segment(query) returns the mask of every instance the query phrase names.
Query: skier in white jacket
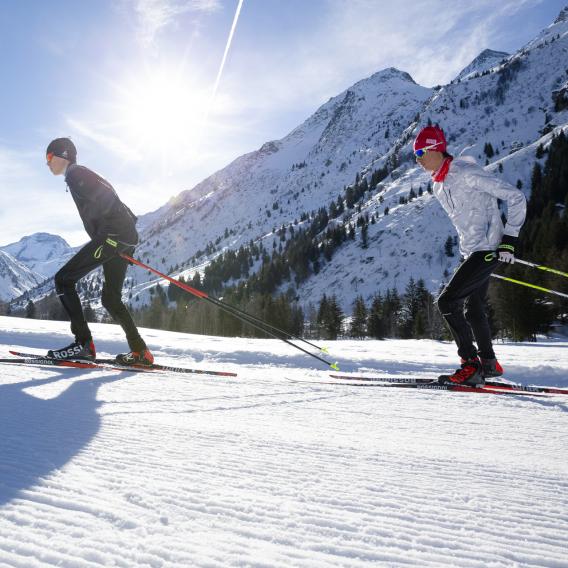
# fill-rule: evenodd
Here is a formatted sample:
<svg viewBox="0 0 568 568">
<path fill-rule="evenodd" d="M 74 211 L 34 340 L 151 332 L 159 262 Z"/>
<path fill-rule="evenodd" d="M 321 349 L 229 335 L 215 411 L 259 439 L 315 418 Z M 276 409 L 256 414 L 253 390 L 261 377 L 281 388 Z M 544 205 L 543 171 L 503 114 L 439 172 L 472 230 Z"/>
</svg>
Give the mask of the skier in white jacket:
<svg viewBox="0 0 568 568">
<path fill-rule="evenodd" d="M 437 126 L 427 126 L 419 132 L 414 142 L 414 152 L 418 164 L 431 173 L 433 181 L 433 192 L 449 216 L 457 231 L 459 238 L 460 252 L 464 258 L 436 301 L 438 307 L 449 326 L 458 348 L 458 354 L 461 358 L 461 367 L 452 375 L 442 375 L 439 382 L 468 385 L 483 384 L 485 378 L 503 375 L 503 370 L 496 358 L 491 341 L 491 333 L 486 311 L 486 298 L 490 276 L 499 261 L 514 263 L 515 246 L 526 214 L 526 199 L 522 192 L 471 162 L 464 159 L 454 159 L 447 151 L 447 143 L 442 129 Z M 507 223 L 503 225 L 498 205 L 498 199 L 507 204 Z"/>
</svg>

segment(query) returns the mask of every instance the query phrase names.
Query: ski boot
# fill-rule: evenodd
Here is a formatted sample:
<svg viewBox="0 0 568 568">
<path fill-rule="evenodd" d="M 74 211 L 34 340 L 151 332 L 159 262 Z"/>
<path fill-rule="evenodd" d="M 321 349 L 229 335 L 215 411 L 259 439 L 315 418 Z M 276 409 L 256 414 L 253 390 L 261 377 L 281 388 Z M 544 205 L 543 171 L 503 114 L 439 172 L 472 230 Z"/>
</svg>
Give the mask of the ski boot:
<svg viewBox="0 0 568 568">
<path fill-rule="evenodd" d="M 460 368 L 456 370 L 454 374 L 450 375 L 442 375 L 438 378 L 438 382 L 443 385 L 456 385 L 471 386 L 484 385 L 485 383 L 482 371 L 482 364 L 478 357 L 467 359 L 468 360 L 463 360 Z"/>
<path fill-rule="evenodd" d="M 63 348 L 55 350 L 49 350 L 46 357 L 60 360 L 81 360 L 94 361 L 96 357 L 96 352 L 94 342 L 90 339 L 83 343 L 76 340 L 69 345 Z"/>
<path fill-rule="evenodd" d="M 146 366 L 151 367 L 154 362 L 154 357 L 148 349 L 141 351 L 132 351 L 126 354 L 120 354 L 116 356 L 115 361 L 121 365 L 132 366 Z"/>
<path fill-rule="evenodd" d="M 482 357 L 481 361 L 482 367 L 482 371 L 484 378 L 492 378 L 499 377 L 503 375 L 504 371 L 502 367 L 499 363 L 496 358 L 490 359 L 483 359 Z"/>
</svg>

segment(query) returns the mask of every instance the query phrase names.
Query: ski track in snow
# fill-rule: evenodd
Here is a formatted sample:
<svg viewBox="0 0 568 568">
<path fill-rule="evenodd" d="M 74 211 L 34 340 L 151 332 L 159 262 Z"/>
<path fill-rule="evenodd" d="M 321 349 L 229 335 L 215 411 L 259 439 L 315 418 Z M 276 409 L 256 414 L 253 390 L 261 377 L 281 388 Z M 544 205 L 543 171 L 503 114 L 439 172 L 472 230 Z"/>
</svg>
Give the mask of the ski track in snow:
<svg viewBox="0 0 568 568">
<path fill-rule="evenodd" d="M 323 567 L 395 566 L 464 567 L 568 567 L 568 467 L 566 459 L 568 400 L 557 396 L 541 398 L 368 388 L 316 383 L 329 375 L 315 368 L 309 358 L 276 341 L 203 337 L 151 330 L 142 331 L 160 362 L 238 372 L 237 378 L 79 370 L 3 365 L 0 381 L 0 567 L 172 566 Z M 453 345 L 430 341 L 343 341 L 328 344 L 344 371 L 360 369 L 394 375 L 425 376 L 451 369 L 455 360 Z M 568 386 L 568 342 L 544 341 L 537 344 L 498 344 L 497 349 L 513 380 Z M 0 357 L 7 357 L 9 349 L 43 349 L 64 344 L 68 338 L 67 323 L 0 318 Z M 98 350 L 103 354 L 125 349 L 120 330 L 113 325 L 93 325 Z"/>
</svg>

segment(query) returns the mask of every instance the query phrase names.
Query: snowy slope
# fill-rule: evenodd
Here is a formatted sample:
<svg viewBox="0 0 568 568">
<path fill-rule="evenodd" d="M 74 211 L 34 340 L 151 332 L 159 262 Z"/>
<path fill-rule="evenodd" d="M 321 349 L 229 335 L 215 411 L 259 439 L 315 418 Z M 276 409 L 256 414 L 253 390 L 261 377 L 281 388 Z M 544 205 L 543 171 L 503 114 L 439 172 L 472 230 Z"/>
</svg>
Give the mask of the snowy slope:
<svg viewBox="0 0 568 568">
<path fill-rule="evenodd" d="M 35 272 L 6 252 L 0 250 L 0 300 L 7 301 L 20 295 L 32 288 L 44 280 L 43 276 Z"/>
<path fill-rule="evenodd" d="M 150 257 L 159 268 L 185 263 L 209 242 L 221 237 L 224 246 L 238 247 L 252 239 L 270 238 L 274 228 L 300 217 L 303 212 L 325 207 L 340 193 L 345 185 L 354 182 L 356 173 L 372 160 L 385 153 L 431 94 L 431 90 L 417 85 L 408 74 L 391 68 L 380 72 L 356 84 L 324 105 L 302 124 L 282 140 L 267 142 L 257 151 L 243 156 L 201 183 L 192 190 L 182 193 L 159 211 L 159 216 L 153 215 L 154 221 L 143 234 L 145 241 L 138 249 L 139 254 Z M 225 228 L 235 233 L 224 240 Z"/>
<path fill-rule="evenodd" d="M 284 344 L 268 340 L 226 339 L 144 330 L 144 334 L 160 361 L 238 372 L 237 378 L 140 374 L 106 371 L 82 371 L 3 365 L 0 380 L 0 561 L 1 567 L 214 567 L 241 566 L 328 568 L 373 566 L 466 567 L 565 567 L 568 520 L 566 441 L 568 434 L 568 401 L 559 397 L 541 398 L 397 390 L 311 383 L 327 373 L 311 369 L 312 361 Z M 329 344 L 344 369 L 365 368 L 396 375 L 426 375 L 453 368 L 454 346 L 430 341 L 348 341 Z M 567 343 L 549 342 L 498 346 L 498 353 L 514 378 L 537 383 L 568 384 Z M 0 318 L 0 356 L 7 356 L 9 348 L 40 349 L 65 343 L 68 337 L 67 323 Z M 116 326 L 93 325 L 99 351 L 114 353 L 124 348 L 123 336 Z"/>
</svg>

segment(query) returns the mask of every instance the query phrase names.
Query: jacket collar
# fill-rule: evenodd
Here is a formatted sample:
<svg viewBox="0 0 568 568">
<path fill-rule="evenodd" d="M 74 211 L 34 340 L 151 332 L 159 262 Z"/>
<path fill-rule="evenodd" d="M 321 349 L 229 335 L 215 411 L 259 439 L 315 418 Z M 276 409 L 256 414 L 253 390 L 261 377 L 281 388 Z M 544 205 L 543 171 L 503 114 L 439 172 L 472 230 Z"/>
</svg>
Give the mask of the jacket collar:
<svg viewBox="0 0 568 568">
<path fill-rule="evenodd" d="M 443 182 L 448 174 L 453 157 L 449 156 L 444 159 L 444 161 L 440 167 L 437 171 L 432 173 L 432 177 L 434 182 Z"/>
</svg>

